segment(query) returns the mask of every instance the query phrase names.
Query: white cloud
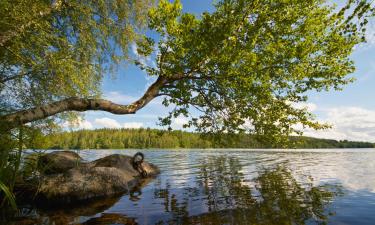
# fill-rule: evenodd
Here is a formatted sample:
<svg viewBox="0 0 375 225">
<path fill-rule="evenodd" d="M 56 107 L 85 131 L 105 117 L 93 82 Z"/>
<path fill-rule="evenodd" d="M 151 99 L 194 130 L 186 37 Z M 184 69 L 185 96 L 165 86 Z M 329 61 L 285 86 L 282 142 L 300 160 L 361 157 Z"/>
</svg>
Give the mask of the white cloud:
<svg viewBox="0 0 375 225">
<path fill-rule="evenodd" d="M 122 104 L 128 104 L 133 102 L 137 100 L 137 97 L 132 96 L 123 94 L 119 92 L 115 91 L 110 92 L 106 93 L 105 92 L 104 97 L 107 99 L 115 103 Z"/>
<path fill-rule="evenodd" d="M 364 50 L 373 49 L 371 48 L 375 47 L 375 19 L 371 18 L 370 18 L 369 22 L 367 25 L 365 34 L 366 42 L 367 43 L 362 43 L 356 46 L 354 46 L 354 50 Z"/>
<path fill-rule="evenodd" d="M 143 127 L 143 123 L 139 122 L 128 122 L 123 124 L 123 128 L 139 128 Z"/>
<path fill-rule="evenodd" d="M 155 52 L 150 56 L 143 56 L 138 53 L 137 48 L 138 48 L 136 43 L 132 43 L 131 46 L 131 50 L 134 55 L 140 63 L 146 66 L 155 68 L 156 66 L 155 60 L 154 62 L 152 55 L 153 56 L 155 56 Z"/>
<path fill-rule="evenodd" d="M 62 124 L 62 127 L 66 128 L 81 129 L 93 129 L 93 127 L 92 123 L 87 120 L 85 120 L 81 117 L 79 117 L 74 121 L 67 121 Z"/>
<path fill-rule="evenodd" d="M 375 110 L 371 110 L 363 108 L 357 107 L 335 107 L 333 108 L 329 108 L 321 109 L 321 111 L 326 118 L 319 120 L 322 122 L 326 122 L 332 125 L 332 129 L 321 131 L 315 131 L 310 129 L 306 130 L 304 134 L 307 136 L 322 138 L 327 138 L 339 140 L 348 139 L 346 140 L 365 141 L 375 142 Z"/>
<path fill-rule="evenodd" d="M 117 91 L 113 91 L 104 94 L 104 98 L 115 103 L 120 104 L 129 104 L 134 102 L 138 100 L 141 96 L 136 97 L 136 96 L 127 95 Z M 161 105 L 162 103 L 162 98 L 159 97 L 154 99 L 150 102 L 149 101 L 148 105 Z M 149 86 L 150 85 L 146 86 L 149 87 Z M 152 81 L 151 83 L 153 83 Z"/>
<path fill-rule="evenodd" d="M 95 119 L 95 123 L 106 128 L 121 128 L 121 126 L 116 120 L 109 118 L 105 117 L 103 118 L 99 118 Z"/>
<path fill-rule="evenodd" d="M 375 44 L 375 20 L 371 18 L 368 24 L 368 26 L 366 32 L 366 36 L 367 44 L 372 45 L 370 46 L 374 46 Z"/>
<path fill-rule="evenodd" d="M 137 49 L 137 47 L 136 43 L 132 43 L 131 45 L 131 49 L 133 54 L 138 57 L 139 55 Z"/>
<path fill-rule="evenodd" d="M 99 118 L 95 119 L 95 124 L 101 127 L 110 128 L 140 128 L 144 126 L 145 125 L 141 122 L 128 122 L 121 124 L 117 121 L 117 120 L 106 117 L 102 117 L 104 118 Z"/>
<path fill-rule="evenodd" d="M 292 104 L 295 108 L 300 109 L 307 109 L 307 111 L 311 112 L 317 110 L 318 106 L 316 104 L 309 102 L 297 102 L 299 103 L 294 103 Z"/>
<path fill-rule="evenodd" d="M 252 122 L 250 121 L 252 120 L 246 119 L 244 125 L 243 123 L 242 127 L 247 130 L 251 130 L 254 129 L 254 126 Z"/>
<path fill-rule="evenodd" d="M 81 121 L 78 126 L 79 126 L 80 129 L 93 129 L 93 127 L 92 123 L 86 120 L 82 121 Z"/>
<path fill-rule="evenodd" d="M 147 57 L 138 54 L 137 48 L 137 44 L 136 43 L 132 43 L 131 46 L 131 50 L 134 55 L 139 62 L 143 65 L 148 67 L 155 68 L 157 67 L 155 60 L 156 59 L 159 52 L 158 46 L 154 46 L 154 50 L 152 54 L 149 56 L 145 56 Z M 153 83 L 156 81 L 157 77 L 154 76 L 150 76 L 144 71 L 145 72 L 144 77 L 146 81 L 146 83 L 144 89 L 145 90 Z"/>
<path fill-rule="evenodd" d="M 178 117 L 173 119 L 173 123 L 177 124 L 175 125 L 180 125 L 180 126 L 187 123 L 189 121 L 184 117 Z"/>
<path fill-rule="evenodd" d="M 180 117 L 174 118 L 172 120 L 171 127 L 174 129 L 183 129 L 183 125 L 188 123 L 188 119 L 182 116 L 178 116 Z"/>
</svg>

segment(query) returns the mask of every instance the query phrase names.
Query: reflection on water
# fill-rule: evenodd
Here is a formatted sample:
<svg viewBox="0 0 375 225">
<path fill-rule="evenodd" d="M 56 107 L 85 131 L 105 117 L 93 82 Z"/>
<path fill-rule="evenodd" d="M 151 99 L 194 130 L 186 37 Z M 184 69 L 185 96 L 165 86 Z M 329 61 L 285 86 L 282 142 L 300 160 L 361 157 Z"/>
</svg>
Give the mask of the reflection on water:
<svg viewBox="0 0 375 225">
<path fill-rule="evenodd" d="M 12 224 L 204 224 L 351 224 L 372 224 L 375 219 L 375 185 L 372 186 L 375 179 L 374 161 L 375 151 L 347 151 L 319 152 L 305 151 L 301 152 L 279 151 L 203 151 L 145 151 L 147 159 L 160 166 L 162 173 L 144 186 L 125 195 L 104 199 L 80 206 L 57 209 L 46 209 L 35 207 L 25 207 L 21 216 L 14 220 Z M 83 151 L 79 153 L 89 161 L 118 151 Z M 134 155 L 134 151 L 120 151 L 124 154 Z"/>
<path fill-rule="evenodd" d="M 242 167 L 238 159 L 234 157 L 221 157 L 212 157 L 200 163 L 196 175 L 196 184 L 195 188 L 185 188 L 181 194 L 185 197 L 179 198 L 170 192 L 170 184 L 163 188 L 155 189 L 155 198 L 162 199 L 166 212 L 170 212 L 174 217 L 167 221 L 159 220 L 160 224 L 166 223 L 191 224 L 305 224 L 309 221 L 324 225 L 331 213 L 328 209 L 329 204 L 333 197 L 340 192 L 340 187 L 336 185 L 312 187 L 311 184 L 300 185 L 284 165 L 271 169 L 261 169 L 258 176 L 252 181 L 253 186 L 243 182 L 244 175 L 241 171 Z M 206 212 L 195 216 L 189 216 L 189 202 L 198 200 Z"/>
</svg>

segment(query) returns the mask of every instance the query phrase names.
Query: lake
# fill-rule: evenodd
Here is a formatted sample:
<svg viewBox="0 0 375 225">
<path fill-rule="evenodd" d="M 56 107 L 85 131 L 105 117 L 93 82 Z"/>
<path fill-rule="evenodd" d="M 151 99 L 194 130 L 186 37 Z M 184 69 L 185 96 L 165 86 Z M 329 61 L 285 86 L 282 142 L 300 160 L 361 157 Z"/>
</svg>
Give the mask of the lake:
<svg viewBox="0 0 375 225">
<path fill-rule="evenodd" d="M 160 167 L 161 173 L 157 178 L 150 181 L 141 188 L 125 195 L 117 196 L 76 207 L 68 207 L 64 209 L 47 209 L 24 205 L 20 214 L 13 224 L 129 224 L 273 224 L 375 224 L 375 149 L 359 149 L 295 150 L 250 150 L 222 149 L 205 150 L 195 149 L 191 150 L 84 150 L 78 152 L 85 160 L 92 160 L 114 153 L 132 155 L 138 151 L 143 151 L 146 159 Z"/>
</svg>

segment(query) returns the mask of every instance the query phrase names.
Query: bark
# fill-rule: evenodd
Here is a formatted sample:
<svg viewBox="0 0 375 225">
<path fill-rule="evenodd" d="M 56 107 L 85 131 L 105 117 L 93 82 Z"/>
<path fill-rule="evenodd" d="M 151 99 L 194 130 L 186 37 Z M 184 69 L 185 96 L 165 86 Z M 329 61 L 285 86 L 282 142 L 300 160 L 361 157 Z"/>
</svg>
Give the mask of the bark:
<svg viewBox="0 0 375 225">
<path fill-rule="evenodd" d="M 166 84 L 167 78 L 160 77 L 150 86 L 142 97 L 136 101 L 130 104 L 126 105 L 117 104 L 107 100 L 101 99 L 91 99 L 79 98 L 75 97 L 69 98 L 49 104 L 25 110 L 20 111 L 6 115 L 0 117 L 0 122 L 7 124 L 7 128 L 12 128 L 24 124 L 49 117 L 57 114 L 62 112 L 71 111 L 83 111 L 96 110 L 105 111 L 109 112 L 113 114 L 133 114 L 135 113 L 149 103 L 153 99 L 158 96 L 160 88 Z"/>
</svg>

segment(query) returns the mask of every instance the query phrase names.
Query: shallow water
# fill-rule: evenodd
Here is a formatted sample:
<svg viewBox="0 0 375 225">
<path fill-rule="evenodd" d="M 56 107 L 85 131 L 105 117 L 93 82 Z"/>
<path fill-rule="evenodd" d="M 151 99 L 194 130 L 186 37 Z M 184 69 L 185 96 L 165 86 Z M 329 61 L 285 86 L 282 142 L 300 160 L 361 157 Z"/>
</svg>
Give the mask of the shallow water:
<svg viewBox="0 0 375 225">
<path fill-rule="evenodd" d="M 159 166 L 162 172 L 158 177 L 140 189 L 124 195 L 102 200 L 74 208 L 56 209 L 43 209 L 30 206 L 24 207 L 19 217 L 12 223 L 17 224 L 164 224 L 338 224 L 375 224 L 375 149 L 317 150 L 242 150 L 229 149 L 225 150 L 185 150 L 181 151 L 163 150 L 143 150 L 146 159 Z M 91 160 L 115 153 L 133 155 L 138 150 L 87 150 L 78 152 L 85 160 Z"/>
</svg>

